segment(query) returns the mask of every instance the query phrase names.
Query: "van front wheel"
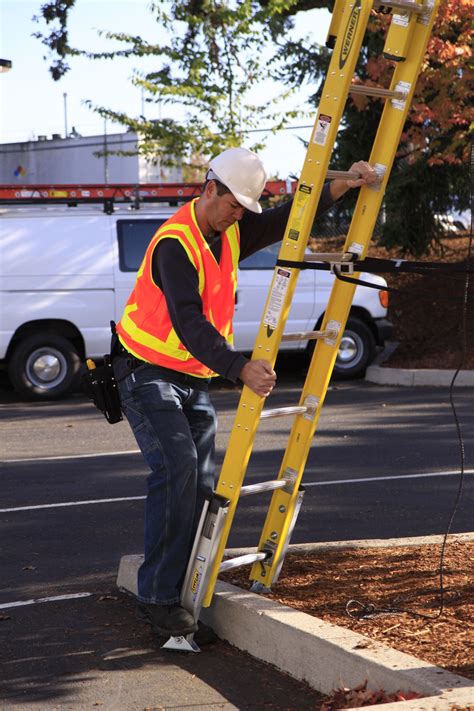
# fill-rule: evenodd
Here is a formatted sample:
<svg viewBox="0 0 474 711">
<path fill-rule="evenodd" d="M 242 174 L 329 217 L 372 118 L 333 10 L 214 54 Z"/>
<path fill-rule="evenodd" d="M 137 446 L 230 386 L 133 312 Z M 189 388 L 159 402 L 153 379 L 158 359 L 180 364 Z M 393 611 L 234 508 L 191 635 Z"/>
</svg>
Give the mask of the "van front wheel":
<svg viewBox="0 0 474 711">
<path fill-rule="evenodd" d="M 337 378 L 342 379 L 349 379 L 363 376 L 367 367 L 372 360 L 375 354 L 375 339 L 368 325 L 356 317 L 349 317 L 343 334 L 341 339 L 337 356 L 334 367 L 334 373 Z"/>
<path fill-rule="evenodd" d="M 38 334 L 26 337 L 17 344 L 9 359 L 8 371 L 11 382 L 16 391 L 30 399 L 45 400 L 59 397 L 67 393 L 76 382 L 80 366 L 80 357 L 71 342 L 62 336 L 45 333 L 44 335 Z"/>
</svg>

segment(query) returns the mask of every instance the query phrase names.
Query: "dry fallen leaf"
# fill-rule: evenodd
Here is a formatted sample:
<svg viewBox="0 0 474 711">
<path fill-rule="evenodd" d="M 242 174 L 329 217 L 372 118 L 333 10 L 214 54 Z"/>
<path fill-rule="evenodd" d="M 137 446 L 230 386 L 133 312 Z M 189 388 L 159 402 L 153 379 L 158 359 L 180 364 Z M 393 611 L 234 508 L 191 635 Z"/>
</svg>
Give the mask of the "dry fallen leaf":
<svg viewBox="0 0 474 711">
<path fill-rule="evenodd" d="M 382 689 L 374 691 L 367 689 L 367 679 L 362 684 L 352 689 L 345 688 L 334 690 L 332 694 L 324 701 L 320 708 L 320 711 L 335 711 L 339 709 L 348 709 L 357 707 L 378 705 L 395 701 L 401 701 L 422 698 L 421 695 L 411 691 L 403 692 L 399 691 L 388 694 Z"/>
<path fill-rule="evenodd" d="M 373 643 L 369 640 L 363 640 L 359 642 L 352 648 L 357 649 L 364 649 L 373 647 Z"/>
</svg>

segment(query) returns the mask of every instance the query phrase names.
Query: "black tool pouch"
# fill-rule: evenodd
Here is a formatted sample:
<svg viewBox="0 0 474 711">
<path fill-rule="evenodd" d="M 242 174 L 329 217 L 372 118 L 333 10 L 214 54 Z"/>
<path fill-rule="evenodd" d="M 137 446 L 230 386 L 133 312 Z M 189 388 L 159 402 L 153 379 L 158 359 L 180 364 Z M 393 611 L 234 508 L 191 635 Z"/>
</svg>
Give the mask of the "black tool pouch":
<svg viewBox="0 0 474 711">
<path fill-rule="evenodd" d="M 117 423 L 123 419 L 122 415 L 119 390 L 114 375 L 110 355 L 104 355 L 104 365 L 93 367 L 89 366 L 87 372 L 82 375 L 82 382 L 83 390 L 94 404 L 103 414 L 110 424 Z"/>
</svg>

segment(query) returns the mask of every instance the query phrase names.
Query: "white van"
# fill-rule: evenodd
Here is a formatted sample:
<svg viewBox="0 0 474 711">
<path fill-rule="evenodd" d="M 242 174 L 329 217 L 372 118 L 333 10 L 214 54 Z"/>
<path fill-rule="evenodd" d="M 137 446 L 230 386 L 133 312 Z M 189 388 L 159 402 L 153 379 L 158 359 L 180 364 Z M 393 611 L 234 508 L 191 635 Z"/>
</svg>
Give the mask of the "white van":
<svg viewBox="0 0 474 711">
<path fill-rule="evenodd" d="M 111 214 L 106 214 L 101 206 L 58 207 L 32 206 L 0 210 L 0 363 L 7 366 L 10 380 L 18 392 L 31 398 L 44 399 L 61 396 L 75 386 L 80 365 L 86 358 L 99 358 L 109 352 L 111 320 L 119 321 L 126 301 L 133 286 L 136 272 L 148 243 L 155 231 L 178 208 L 159 205 L 133 210 L 121 205 Z M 390 332 L 385 299 L 378 290 L 358 287 L 336 364 L 335 372 L 347 378 L 360 375 L 374 356 L 376 345 L 381 345 Z M 235 347 L 245 352 L 252 351 L 280 245 L 274 245 L 246 259 L 240 264 L 235 315 Z M 289 317 L 288 330 L 309 330 L 320 325 L 333 281 L 333 276 L 326 272 L 309 270 L 301 272 Z M 308 349 L 306 341 L 282 343 L 282 349 Z M 365 274 L 363 278 L 386 286 L 381 277 Z"/>
</svg>

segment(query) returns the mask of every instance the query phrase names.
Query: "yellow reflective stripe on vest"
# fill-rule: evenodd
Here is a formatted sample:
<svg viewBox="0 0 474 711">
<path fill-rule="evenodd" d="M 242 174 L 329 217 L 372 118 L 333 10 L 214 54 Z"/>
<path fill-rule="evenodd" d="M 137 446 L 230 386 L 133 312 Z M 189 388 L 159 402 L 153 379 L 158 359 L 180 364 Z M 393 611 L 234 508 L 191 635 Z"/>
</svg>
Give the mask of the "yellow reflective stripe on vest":
<svg viewBox="0 0 474 711">
<path fill-rule="evenodd" d="M 183 238 L 175 232 L 182 232 L 191 243 L 195 249 L 196 255 L 199 265 L 199 269 L 197 269 L 198 277 L 198 286 L 199 294 L 202 295 L 204 288 L 204 270 L 201 253 L 191 230 L 187 225 L 179 224 L 168 224 L 164 230 L 164 234 L 157 235 L 158 239 L 167 239 L 169 238 L 178 240 L 185 250 L 189 259 L 194 267 L 195 263 L 193 254 Z"/>
<path fill-rule="evenodd" d="M 232 261 L 234 272 L 237 268 L 240 255 L 240 233 L 238 224 L 237 222 L 227 229 L 228 240 L 230 245 L 232 257 Z"/>
<path fill-rule="evenodd" d="M 187 354 L 185 359 L 191 357 L 188 351 L 179 348 L 179 345 L 183 345 L 177 334 L 173 327 L 171 330 L 167 338 L 166 342 L 168 351 L 167 354 L 182 359 L 178 354 L 181 353 Z"/>
<path fill-rule="evenodd" d="M 186 361 L 192 356 L 189 352 L 178 349 L 177 344 L 180 343 L 173 328 L 166 339 L 166 342 L 139 328 L 130 317 L 131 313 L 135 312 L 138 308 L 136 304 L 131 304 L 126 306 L 121 321 L 121 323 L 128 336 L 138 343 L 158 352 L 171 356 L 179 360 Z M 128 344 L 126 349 L 131 350 Z"/>
<path fill-rule="evenodd" d="M 232 258 L 233 271 L 231 276 L 232 282 L 232 287 L 235 295 L 237 284 L 237 272 L 240 255 L 240 232 L 238 223 L 236 222 L 227 230 L 228 240 L 230 245 Z"/>
<path fill-rule="evenodd" d="M 232 322 L 228 322 L 226 325 L 225 330 L 221 334 L 229 343 L 233 343 L 233 334 L 229 335 L 232 326 Z M 217 329 L 215 322 L 215 320 L 211 309 L 209 309 L 209 319 L 212 325 Z"/>
<path fill-rule="evenodd" d="M 216 328 L 216 325 L 212 310 L 209 305 L 209 320 L 212 325 Z"/>
</svg>

